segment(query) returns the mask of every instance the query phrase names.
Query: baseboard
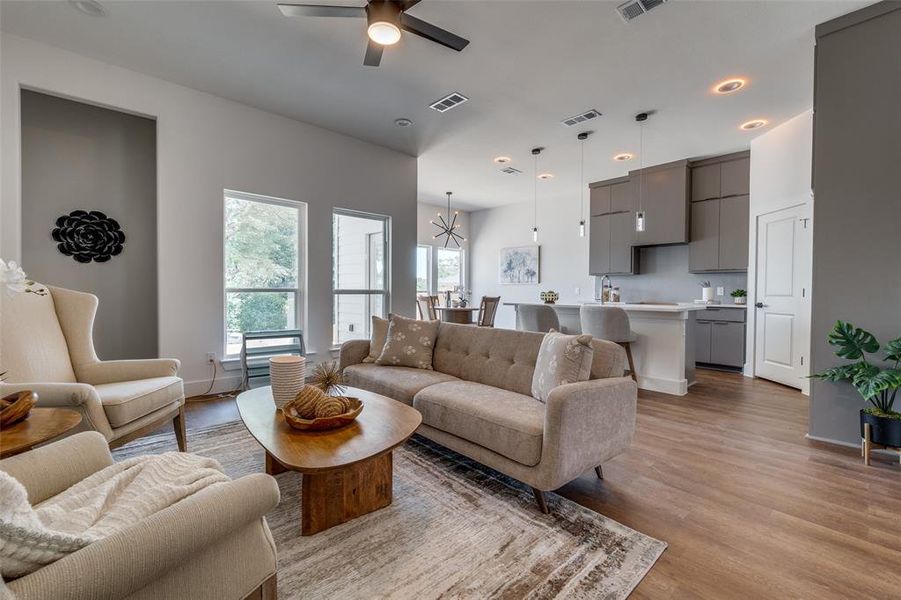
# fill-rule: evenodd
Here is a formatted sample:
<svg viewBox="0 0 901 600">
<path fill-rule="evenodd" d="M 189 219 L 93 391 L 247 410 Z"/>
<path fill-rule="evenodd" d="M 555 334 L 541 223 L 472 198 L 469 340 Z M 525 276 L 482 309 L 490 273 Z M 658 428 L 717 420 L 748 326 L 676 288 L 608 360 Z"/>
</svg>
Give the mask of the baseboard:
<svg viewBox="0 0 901 600">
<path fill-rule="evenodd" d="M 688 383 L 687 379 L 675 380 L 649 376 L 644 376 L 640 374 L 637 376 L 639 389 L 664 393 L 672 395 L 683 396 L 687 394 L 688 388 Z"/>
<path fill-rule="evenodd" d="M 236 389 L 240 386 L 242 379 L 241 373 L 240 374 L 217 377 L 212 389 L 208 394 L 216 394 L 231 391 Z M 205 394 L 210 387 L 210 379 L 204 379 L 188 382 L 184 381 L 185 395 L 188 399 L 194 396 Z"/>
<path fill-rule="evenodd" d="M 860 450 L 861 446 L 860 443 L 855 444 L 855 443 L 812 435 L 808 433 L 804 437 L 810 440 L 821 442 L 844 447 L 853 448 Z M 871 453 L 884 455 L 896 458 L 898 456 L 897 452 L 883 450 L 881 449 L 872 449 Z"/>
</svg>

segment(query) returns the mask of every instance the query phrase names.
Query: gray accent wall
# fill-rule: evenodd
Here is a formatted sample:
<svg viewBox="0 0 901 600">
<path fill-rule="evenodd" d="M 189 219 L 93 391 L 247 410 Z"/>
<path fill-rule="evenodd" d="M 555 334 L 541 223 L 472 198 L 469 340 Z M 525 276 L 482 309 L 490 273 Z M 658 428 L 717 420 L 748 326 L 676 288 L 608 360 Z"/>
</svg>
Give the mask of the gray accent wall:
<svg viewBox="0 0 901 600">
<path fill-rule="evenodd" d="M 22 263 L 29 276 L 45 284 L 93 293 L 99 297 L 100 303 L 94 327 L 94 342 L 101 359 L 131 359 L 157 357 L 158 351 L 156 168 L 156 124 L 154 120 L 35 92 L 23 90 L 21 94 L 22 145 Z M 119 222 L 126 235 L 125 251 L 107 262 L 82 264 L 59 252 L 50 234 L 57 218 L 76 209 L 102 211 Z"/>
<path fill-rule="evenodd" d="M 901 166 L 901 74 L 898 59 L 901 54 L 901 3 L 881 2 L 817 27 L 813 178 L 815 199 L 814 206 L 812 304 L 812 366 L 814 373 L 843 362 L 835 356 L 824 338 L 837 319 L 851 322 L 872 332 L 883 342 L 901 335 Z M 815 381 L 811 387 L 810 436 L 859 444 L 858 410 L 866 405 L 849 385 Z"/>
</svg>

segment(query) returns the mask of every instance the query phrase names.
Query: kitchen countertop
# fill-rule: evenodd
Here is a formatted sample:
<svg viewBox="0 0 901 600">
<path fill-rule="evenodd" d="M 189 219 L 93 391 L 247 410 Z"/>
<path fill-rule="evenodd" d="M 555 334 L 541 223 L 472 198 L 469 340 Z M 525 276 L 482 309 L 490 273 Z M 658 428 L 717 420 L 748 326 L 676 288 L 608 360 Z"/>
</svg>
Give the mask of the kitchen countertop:
<svg viewBox="0 0 901 600">
<path fill-rule="evenodd" d="M 604 304 L 606 306 L 615 306 L 628 311 L 663 312 L 675 313 L 701 311 L 707 309 L 708 305 L 689 303 L 655 304 L 627 303 L 617 303 L 609 302 Z M 575 304 L 547 304 L 540 302 L 506 302 L 503 304 L 507 306 L 528 305 L 534 305 L 551 306 L 552 308 L 577 309 L 584 305 L 601 305 L 598 303 L 590 302 L 586 302 Z M 712 305 L 718 307 L 721 305 Z"/>
</svg>

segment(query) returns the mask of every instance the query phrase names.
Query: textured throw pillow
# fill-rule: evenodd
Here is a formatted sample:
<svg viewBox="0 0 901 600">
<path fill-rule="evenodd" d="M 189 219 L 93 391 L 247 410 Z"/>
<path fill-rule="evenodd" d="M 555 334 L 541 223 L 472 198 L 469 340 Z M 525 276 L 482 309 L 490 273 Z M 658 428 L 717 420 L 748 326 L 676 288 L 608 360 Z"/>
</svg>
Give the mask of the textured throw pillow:
<svg viewBox="0 0 901 600">
<path fill-rule="evenodd" d="M 532 383 L 532 396 L 545 404 L 551 392 L 555 387 L 569 383 L 588 380 L 590 375 L 593 353 L 591 345 L 592 336 L 587 334 L 579 335 L 566 335 L 552 330 L 544 336 L 540 346 Z"/>
<path fill-rule="evenodd" d="M 388 320 L 375 316 L 371 316 L 371 337 L 369 355 L 363 359 L 363 363 L 374 363 L 380 355 L 385 345 L 389 323 Z"/>
<path fill-rule="evenodd" d="M 404 366 L 432 370 L 432 357 L 435 341 L 438 333 L 439 321 L 426 321 L 406 318 L 391 314 L 389 318 L 387 337 L 383 350 L 375 361 L 377 365 Z"/>
</svg>

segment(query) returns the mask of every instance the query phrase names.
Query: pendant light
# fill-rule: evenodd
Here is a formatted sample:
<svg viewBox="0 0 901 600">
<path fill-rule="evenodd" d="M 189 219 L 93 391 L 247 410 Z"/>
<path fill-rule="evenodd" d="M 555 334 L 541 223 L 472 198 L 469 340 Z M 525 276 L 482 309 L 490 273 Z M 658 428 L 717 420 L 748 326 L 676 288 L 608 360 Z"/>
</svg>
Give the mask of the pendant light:
<svg viewBox="0 0 901 600">
<path fill-rule="evenodd" d="M 584 199 L 585 191 L 584 168 L 585 164 L 584 157 L 584 146 L 587 139 L 592 132 L 583 132 L 578 134 L 577 139 L 580 140 L 581 161 L 580 174 L 580 211 L 579 234 L 580 237 L 585 237 L 586 231 L 586 225 L 584 213 Z"/>
<path fill-rule="evenodd" d="M 643 112 L 636 115 L 635 119 L 639 124 L 639 202 L 638 211 L 636 211 L 636 217 L 635 230 L 640 233 L 646 231 L 646 216 L 643 210 L 643 160 L 644 156 L 643 149 L 643 127 L 644 123 L 648 118 L 648 113 Z"/>
<path fill-rule="evenodd" d="M 451 198 L 452 192 L 446 192 L 447 198 L 447 219 L 441 213 L 437 213 L 440 223 L 431 220 L 430 223 L 439 228 L 439 233 L 433 236 L 433 239 L 438 239 L 444 237 L 444 247 L 447 248 L 452 239 L 457 247 L 461 248 L 461 242 L 465 242 L 467 239 L 454 231 L 461 227 L 455 223 L 460 212 L 455 210 L 451 217 Z"/>
<path fill-rule="evenodd" d="M 538 158 L 543 148 L 537 147 L 530 150 L 534 158 L 533 189 L 533 221 L 532 234 L 533 242 L 537 243 L 539 239 L 537 220 L 537 192 L 538 170 Z"/>
</svg>

